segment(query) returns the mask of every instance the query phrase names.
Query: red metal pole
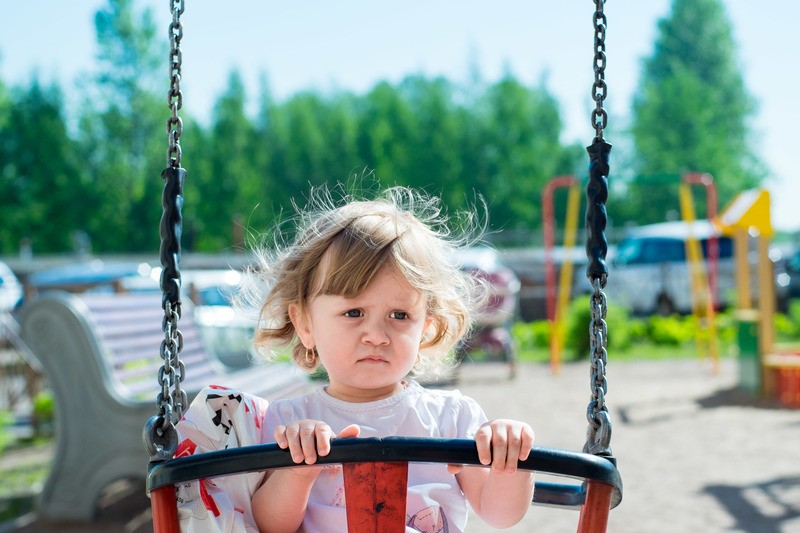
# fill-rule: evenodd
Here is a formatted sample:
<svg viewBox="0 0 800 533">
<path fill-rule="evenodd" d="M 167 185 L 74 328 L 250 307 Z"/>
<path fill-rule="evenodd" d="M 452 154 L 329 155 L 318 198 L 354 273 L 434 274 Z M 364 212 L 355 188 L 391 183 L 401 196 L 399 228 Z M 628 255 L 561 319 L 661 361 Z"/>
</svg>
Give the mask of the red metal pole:
<svg viewBox="0 0 800 533">
<path fill-rule="evenodd" d="M 170 485 L 153 490 L 150 494 L 152 513 L 153 517 L 154 533 L 180 533 L 177 510 L 177 504 L 175 496 L 175 487 Z"/>
<path fill-rule="evenodd" d="M 406 510 L 408 462 L 369 462 L 367 463 L 343 463 L 343 471 L 348 529 L 349 533 L 404 533 L 406 529 Z"/>
<path fill-rule="evenodd" d="M 607 525 L 613 491 L 613 485 L 595 481 L 587 481 L 587 493 L 585 502 L 581 508 L 577 533 L 605 533 L 607 529 Z"/>
</svg>

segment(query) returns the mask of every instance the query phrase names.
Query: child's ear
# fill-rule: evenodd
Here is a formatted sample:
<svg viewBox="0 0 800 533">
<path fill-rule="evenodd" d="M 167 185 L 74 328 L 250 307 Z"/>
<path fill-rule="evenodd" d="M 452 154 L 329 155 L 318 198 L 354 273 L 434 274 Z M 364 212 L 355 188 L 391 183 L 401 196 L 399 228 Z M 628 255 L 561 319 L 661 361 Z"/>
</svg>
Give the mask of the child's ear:
<svg viewBox="0 0 800 533">
<path fill-rule="evenodd" d="M 315 345 L 309 320 L 300 305 L 293 303 L 288 306 L 288 314 L 296 333 L 305 347 L 311 350 Z"/>
<path fill-rule="evenodd" d="M 426 339 L 432 338 L 436 336 L 436 327 L 437 323 L 434 317 L 429 314 L 426 317 L 422 331 L 422 335 L 421 344 L 424 345 L 427 343 Z"/>
</svg>

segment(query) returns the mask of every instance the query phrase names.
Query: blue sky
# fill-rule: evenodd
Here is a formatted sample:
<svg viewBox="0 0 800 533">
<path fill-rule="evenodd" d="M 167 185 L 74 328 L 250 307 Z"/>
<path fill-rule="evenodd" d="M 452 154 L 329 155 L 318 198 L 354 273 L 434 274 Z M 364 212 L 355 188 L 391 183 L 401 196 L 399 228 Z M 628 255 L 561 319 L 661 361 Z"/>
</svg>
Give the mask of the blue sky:
<svg viewBox="0 0 800 533">
<path fill-rule="evenodd" d="M 260 76 L 266 72 L 272 92 L 279 100 L 301 89 L 366 91 L 378 80 L 398 81 L 408 74 L 443 75 L 456 82 L 468 80 L 470 64 L 477 65 L 484 79 L 492 82 L 508 69 L 526 83 L 537 84 L 543 79 L 559 101 L 566 124 L 565 141 L 590 142 L 593 133 L 589 124 L 591 72 L 593 2 L 578 0 L 539 2 L 520 0 L 491 2 L 468 0 L 382 2 L 362 0 L 342 0 L 338 2 L 187 1 L 184 19 L 184 106 L 195 116 L 208 119 L 213 103 L 226 86 L 229 72 L 236 66 L 243 74 L 251 95 L 256 95 Z M 800 179 L 795 153 L 798 118 L 800 75 L 798 71 L 800 3 L 796 0 L 726 0 L 726 6 L 733 28 L 747 88 L 761 103 L 754 121 L 755 149 L 772 171 L 766 186 L 772 194 L 773 222 L 779 229 L 800 230 L 800 211 L 795 204 L 800 195 Z M 8 84 L 27 83 L 35 71 L 42 81 L 57 80 L 69 91 L 79 73 L 92 71 L 95 51 L 93 16 L 104 0 L 44 0 L 28 2 L 0 2 L 0 78 Z M 629 118 L 631 97 L 638 83 L 641 61 L 651 53 L 658 19 L 668 15 L 670 0 L 607 0 L 606 11 L 609 21 L 607 44 L 610 124 L 623 128 Z M 140 5 L 152 6 L 165 36 L 169 17 L 167 0 L 140 0 Z"/>
</svg>

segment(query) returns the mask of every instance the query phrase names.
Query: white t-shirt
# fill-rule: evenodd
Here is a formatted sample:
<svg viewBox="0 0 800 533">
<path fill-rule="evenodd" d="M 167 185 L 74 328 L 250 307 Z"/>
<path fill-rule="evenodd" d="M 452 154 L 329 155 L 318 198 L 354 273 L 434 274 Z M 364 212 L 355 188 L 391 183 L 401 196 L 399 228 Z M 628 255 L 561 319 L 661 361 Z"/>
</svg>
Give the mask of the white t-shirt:
<svg viewBox="0 0 800 533">
<path fill-rule="evenodd" d="M 358 424 L 361 429 L 360 437 L 380 437 L 397 436 L 451 438 L 472 438 L 486 419 L 483 409 L 473 400 L 457 391 L 427 390 L 414 381 L 407 381 L 404 389 L 391 397 L 372 402 L 352 403 L 333 398 L 321 387 L 303 397 L 274 401 L 267 407 L 262 442 L 274 442 L 273 429 L 304 418 L 325 421 L 336 435 L 349 424 Z M 409 466 L 406 517 L 406 532 L 445 533 L 461 533 L 466 525 L 468 513 L 466 500 L 454 475 L 448 473 L 446 464 L 411 464 Z M 317 478 L 311 492 L 301 532 L 316 533 L 346 530 L 346 515 L 341 465 L 329 465 Z"/>
</svg>

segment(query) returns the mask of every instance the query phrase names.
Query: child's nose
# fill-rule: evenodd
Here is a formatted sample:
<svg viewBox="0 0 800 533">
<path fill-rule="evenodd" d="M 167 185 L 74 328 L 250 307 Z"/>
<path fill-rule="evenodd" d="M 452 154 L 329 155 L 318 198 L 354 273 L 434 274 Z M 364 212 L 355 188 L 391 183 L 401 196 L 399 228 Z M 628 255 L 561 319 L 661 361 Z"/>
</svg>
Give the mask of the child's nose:
<svg viewBox="0 0 800 533">
<path fill-rule="evenodd" d="M 389 338 L 384 328 L 377 324 L 368 324 L 365 329 L 362 335 L 362 342 L 375 345 L 384 345 L 389 344 Z"/>
</svg>

